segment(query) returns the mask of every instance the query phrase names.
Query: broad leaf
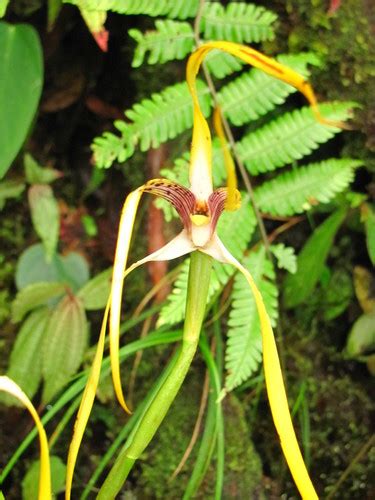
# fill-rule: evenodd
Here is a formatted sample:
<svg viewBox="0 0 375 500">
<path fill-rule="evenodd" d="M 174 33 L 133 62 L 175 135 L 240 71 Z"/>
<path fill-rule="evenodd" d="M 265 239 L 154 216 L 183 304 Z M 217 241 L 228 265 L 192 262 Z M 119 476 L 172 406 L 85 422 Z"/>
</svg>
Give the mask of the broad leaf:
<svg viewBox="0 0 375 500">
<path fill-rule="evenodd" d="M 81 300 L 71 294 L 62 299 L 54 311 L 49 322 L 44 336 L 43 349 L 43 364 L 42 369 L 44 384 L 42 399 L 45 404 L 52 399 L 54 395 L 68 383 L 70 379 L 77 371 L 82 361 L 84 352 L 87 346 L 88 331 L 86 317 L 83 305 Z"/>
<path fill-rule="evenodd" d="M 313 291 L 321 275 L 335 236 L 346 215 L 346 209 L 340 209 L 335 212 L 318 227 L 309 238 L 302 249 L 297 258 L 297 274 L 289 274 L 286 278 L 284 285 L 284 300 L 286 307 L 293 307 L 304 302 L 310 295 Z"/>
<path fill-rule="evenodd" d="M 357 319 L 351 330 L 347 341 L 346 350 L 347 354 L 351 357 L 355 357 L 363 355 L 373 352 L 375 349 L 375 311 L 371 313 L 364 314 Z"/>
<path fill-rule="evenodd" d="M 11 353 L 9 366 L 7 375 L 19 385 L 29 398 L 33 397 L 37 390 L 41 379 L 42 367 L 42 341 L 50 315 L 48 308 L 41 308 L 32 312 L 23 324 L 17 335 L 16 340 Z M 11 404 L 16 404 L 16 400 L 12 397 Z"/>
<path fill-rule="evenodd" d="M 10 0 L 0 0 L 0 17 L 3 17 L 5 14 L 9 1 Z M 0 493 L 1 495 L 1 491 Z"/>
<path fill-rule="evenodd" d="M 4 176 L 24 142 L 36 111 L 41 93 L 43 80 L 43 65 L 42 52 L 38 34 L 31 25 L 22 24 L 18 25 L 11 25 L 0 21 L 0 66 L 1 70 L 0 91 L 0 178 Z"/>
<path fill-rule="evenodd" d="M 0 210 L 4 209 L 5 204 L 8 199 L 17 198 L 21 195 L 25 188 L 24 182 L 13 180 L 6 181 L 0 182 Z"/>
<path fill-rule="evenodd" d="M 362 215 L 365 222 L 366 238 L 366 242 L 369 256 L 373 264 L 375 265 L 375 212 L 373 208 L 368 204 L 363 204 Z"/>
<path fill-rule="evenodd" d="M 54 169 L 46 168 L 40 166 L 34 159 L 30 154 L 25 154 L 24 159 L 24 166 L 26 179 L 28 183 L 33 184 L 48 184 L 61 177 L 62 173 Z"/>
<path fill-rule="evenodd" d="M 51 299 L 61 295 L 65 292 L 66 288 L 65 284 L 57 282 L 39 282 L 27 286 L 20 291 L 18 293 L 12 304 L 12 321 L 17 322 L 21 321 L 26 313 L 39 306 L 48 303 Z"/>
<path fill-rule="evenodd" d="M 60 222 L 59 209 L 57 201 L 54 196 L 51 187 L 47 185 L 38 184 L 30 187 L 28 195 L 32 221 L 35 230 L 43 242 L 47 259 L 50 262 L 55 253 L 58 240 Z"/>
<path fill-rule="evenodd" d="M 112 268 L 109 268 L 96 276 L 86 283 L 83 288 L 80 289 L 77 295 L 83 302 L 84 308 L 87 310 L 96 310 L 101 309 L 105 307 L 109 296 L 111 285 Z"/>
<path fill-rule="evenodd" d="M 22 500 L 38 500 L 38 489 L 40 470 L 40 460 L 32 462 L 22 482 Z M 55 495 L 63 490 L 65 481 L 66 467 L 63 461 L 58 456 L 50 456 L 51 476 L 51 481 L 52 493 Z"/>
<path fill-rule="evenodd" d="M 79 253 L 72 252 L 65 256 L 55 255 L 51 262 L 47 262 L 45 252 L 42 244 L 37 244 L 29 247 L 22 253 L 17 263 L 15 279 L 18 290 L 22 289 L 28 285 L 33 283 L 46 282 L 61 282 L 66 283 L 75 291 L 81 288 L 89 279 L 89 271 L 87 262 Z"/>
</svg>

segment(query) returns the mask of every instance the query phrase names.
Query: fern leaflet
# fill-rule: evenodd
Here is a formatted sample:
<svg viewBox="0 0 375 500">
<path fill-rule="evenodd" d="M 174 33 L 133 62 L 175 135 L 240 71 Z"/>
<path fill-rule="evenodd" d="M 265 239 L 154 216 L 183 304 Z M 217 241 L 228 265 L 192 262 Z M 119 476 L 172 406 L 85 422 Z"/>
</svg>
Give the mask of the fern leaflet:
<svg viewBox="0 0 375 500">
<path fill-rule="evenodd" d="M 293 87 L 270 76 L 257 69 L 253 69 L 243 74 L 221 89 L 218 93 L 218 99 L 222 110 L 230 121 L 235 125 L 239 126 L 256 119 L 275 108 L 275 106 L 283 103 L 290 94 L 296 92 Z M 308 76 L 307 64 L 319 64 L 316 56 L 310 53 L 302 53 L 295 55 L 285 55 L 275 58 L 281 63 L 292 68 L 303 75 Z"/>
<path fill-rule="evenodd" d="M 226 40 L 242 43 L 260 42 L 274 38 L 274 32 L 272 25 L 277 17 L 274 13 L 261 7 L 255 5 L 242 2 L 230 3 L 225 7 L 218 2 L 210 2 L 205 4 L 202 17 L 200 28 L 203 32 L 205 39 Z"/>
<path fill-rule="evenodd" d="M 362 164 L 360 160 L 350 159 L 330 159 L 322 162 L 312 164 L 281 174 L 274 179 L 266 182 L 255 190 L 255 199 L 259 207 L 262 211 L 275 215 L 288 216 L 308 210 L 314 205 L 318 203 L 326 203 L 333 199 L 336 194 L 344 190 L 354 178 L 354 169 Z"/>
<path fill-rule="evenodd" d="M 208 53 L 205 59 L 205 65 L 212 75 L 219 79 L 221 79 L 237 71 L 241 70 L 244 63 L 240 60 L 232 55 L 215 49 Z"/>
<path fill-rule="evenodd" d="M 117 137 L 113 134 L 108 132 L 95 139 L 92 147 L 96 165 L 100 168 L 109 168 L 114 160 L 123 162 L 134 153 L 135 146 L 139 144 L 141 151 L 146 151 L 151 147 L 157 148 L 161 143 L 174 138 L 179 134 L 192 127 L 193 118 L 191 97 L 186 83 L 179 83 L 166 88 L 160 93 L 153 94 L 150 99 L 143 99 L 140 103 L 136 103 L 131 109 L 124 113 L 131 123 L 126 123 L 120 120 L 115 122 L 115 126 L 121 133 L 121 137 Z M 197 81 L 198 93 L 203 112 L 207 116 L 210 110 L 211 98 L 207 86 L 201 81 Z"/>
<path fill-rule="evenodd" d="M 239 272 L 235 277 L 232 295 L 232 306 L 229 317 L 228 326 L 228 336 L 225 360 L 228 373 L 225 385 L 227 390 L 231 390 L 247 380 L 254 371 L 258 369 L 261 360 L 262 344 L 259 319 L 254 299 L 251 293 L 247 281 Z M 263 297 L 267 311 L 274 325 L 278 315 L 277 300 L 278 293 L 275 281 L 275 274 L 272 265 L 266 258 L 265 250 L 263 245 L 259 250 L 250 254 L 245 260 L 244 265 L 251 273 Z"/>
<path fill-rule="evenodd" d="M 256 218 L 250 205 L 248 196 L 244 194 L 241 208 L 235 212 L 224 212 L 219 220 L 217 231 L 220 237 L 229 250 L 238 258 L 241 258 L 243 253 L 249 242 L 256 226 Z M 187 289 L 188 271 L 189 265 L 187 259 L 184 263 L 172 291 L 168 297 L 167 302 L 161 310 L 158 322 L 158 326 L 167 325 L 173 325 L 183 320 L 185 311 Z M 208 300 L 209 300 L 224 287 L 234 272 L 234 268 L 215 262 L 214 262 L 209 291 Z"/>
<path fill-rule="evenodd" d="M 110 11 L 122 14 L 135 15 L 142 14 L 155 17 L 164 15 L 171 18 L 182 19 L 190 18 L 195 16 L 198 10 L 199 0 L 63 0 L 64 3 L 70 3 L 76 5 L 81 9 L 99 11 Z"/>
<path fill-rule="evenodd" d="M 148 31 L 144 34 L 137 29 L 130 29 L 128 33 L 137 43 L 132 63 L 133 68 L 141 66 L 145 58 L 147 52 L 150 52 L 147 60 L 148 64 L 164 63 L 171 60 L 178 59 L 184 59 L 186 55 L 190 53 L 194 46 L 194 33 L 190 24 L 186 22 L 175 21 L 171 20 L 155 20 L 156 30 Z"/>
<path fill-rule="evenodd" d="M 271 171 L 302 158 L 307 155 L 341 131 L 340 129 L 322 125 L 315 118 L 310 107 L 305 107 L 299 110 L 284 114 L 275 120 L 247 135 L 236 145 L 238 153 L 247 168 L 252 175 Z M 339 103 L 327 103 L 320 105 L 320 110 L 325 117 L 332 120 L 344 121 L 350 118 L 352 109 L 355 104 L 350 102 L 341 102 Z"/>
</svg>

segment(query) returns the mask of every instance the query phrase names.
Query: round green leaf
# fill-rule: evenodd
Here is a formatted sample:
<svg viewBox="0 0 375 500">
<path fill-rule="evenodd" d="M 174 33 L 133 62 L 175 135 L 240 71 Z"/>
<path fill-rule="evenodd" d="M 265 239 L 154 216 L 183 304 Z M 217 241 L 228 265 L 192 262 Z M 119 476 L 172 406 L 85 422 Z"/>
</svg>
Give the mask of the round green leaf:
<svg viewBox="0 0 375 500">
<path fill-rule="evenodd" d="M 79 253 L 72 252 L 66 256 L 55 255 L 50 263 L 47 260 L 44 249 L 42 244 L 36 244 L 31 246 L 22 253 L 17 264 L 15 279 L 18 290 L 25 288 L 28 284 L 43 282 L 62 282 L 67 284 L 75 291 L 81 288 L 89 279 L 89 271 L 87 262 Z"/>
<path fill-rule="evenodd" d="M 90 310 L 95 310 L 104 308 L 107 302 L 109 296 L 111 285 L 112 268 L 109 268 L 96 276 L 86 283 L 84 287 L 79 291 L 77 295 L 82 299 L 85 309 Z"/>
<path fill-rule="evenodd" d="M 23 24 L 13 25 L 0 21 L 0 66 L 1 70 L 0 89 L 0 178 L 4 176 L 25 140 L 37 108 L 41 93 L 43 81 L 43 63 L 41 46 L 38 35 L 32 26 Z"/>
<path fill-rule="evenodd" d="M 22 496 L 23 500 L 38 500 L 38 488 L 39 480 L 40 462 L 39 460 L 32 463 L 22 482 Z M 54 495 L 62 491 L 64 487 L 66 470 L 66 466 L 60 458 L 56 456 L 50 456 L 51 476 L 51 482 L 52 492 Z"/>
</svg>

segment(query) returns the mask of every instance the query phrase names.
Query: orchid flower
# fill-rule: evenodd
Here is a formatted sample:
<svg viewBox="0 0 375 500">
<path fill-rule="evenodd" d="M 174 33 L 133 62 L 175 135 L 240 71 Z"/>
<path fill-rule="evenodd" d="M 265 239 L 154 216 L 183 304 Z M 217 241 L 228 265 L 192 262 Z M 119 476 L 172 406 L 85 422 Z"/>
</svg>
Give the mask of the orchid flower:
<svg viewBox="0 0 375 500">
<path fill-rule="evenodd" d="M 226 145 L 218 111 L 215 115 L 215 123 L 222 143 L 227 173 L 227 186 L 213 191 L 211 151 L 211 134 L 206 120 L 201 112 L 196 89 L 196 76 L 203 60 L 209 51 L 216 49 L 226 51 L 274 77 L 292 85 L 303 93 L 310 103 L 317 120 L 324 124 L 335 126 L 342 125 L 324 119 L 320 114 L 314 92 L 308 82 L 299 74 L 249 47 L 229 42 L 209 42 L 198 48 L 188 59 L 186 78 L 193 102 L 194 119 L 189 174 L 190 187 L 188 188 L 166 179 L 152 179 L 127 196 L 121 213 L 113 273 L 111 293 L 105 312 L 97 350 L 78 414 L 74 433 L 69 452 L 66 493 L 66 498 L 69 499 L 75 463 L 83 433 L 92 407 L 99 378 L 104 346 L 107 319 L 109 315 L 110 354 L 113 383 L 118 401 L 126 412 L 130 413 L 123 394 L 120 375 L 119 356 L 120 316 L 124 280 L 130 272 L 149 261 L 166 261 L 188 254 L 204 254 L 223 263 L 230 264 L 244 275 L 254 296 L 260 320 L 263 345 L 263 362 L 267 392 L 273 418 L 287 463 L 303 499 L 318 499 L 307 471 L 292 424 L 276 345 L 270 321 L 261 296 L 249 272 L 228 251 L 216 233 L 216 225 L 223 210 L 236 210 L 240 205 L 240 196 L 237 187 L 234 165 Z M 133 264 L 127 268 L 127 261 L 137 209 L 143 192 L 167 199 L 178 212 L 183 225 L 182 231 L 165 246 Z M 125 454 L 125 460 L 122 472 L 124 479 L 134 463 L 152 438 L 175 396 L 185 376 L 195 351 L 204 312 L 205 302 L 201 308 L 198 301 L 194 319 L 185 320 L 197 323 L 197 338 L 193 339 L 187 328 L 186 338 L 188 346 L 184 360 L 175 370 L 175 380 L 171 377 L 164 392 L 160 391 L 157 401 L 152 404 Z M 109 482 L 118 482 L 119 467 Z M 107 496 L 99 494 L 98 498 L 113 498 L 107 489 Z"/>
</svg>

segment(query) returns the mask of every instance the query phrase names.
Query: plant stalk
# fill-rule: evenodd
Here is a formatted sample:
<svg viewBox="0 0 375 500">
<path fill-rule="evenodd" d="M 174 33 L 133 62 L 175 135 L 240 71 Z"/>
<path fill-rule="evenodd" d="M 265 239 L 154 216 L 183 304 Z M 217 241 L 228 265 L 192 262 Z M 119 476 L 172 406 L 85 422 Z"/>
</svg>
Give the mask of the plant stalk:
<svg viewBox="0 0 375 500">
<path fill-rule="evenodd" d="M 212 258 L 202 253 L 197 251 L 191 254 L 187 293 L 186 310 L 181 351 L 168 377 L 146 410 L 130 442 L 127 442 L 103 484 L 97 496 L 97 500 L 113 500 L 119 492 L 134 464 L 153 438 L 176 396 L 184 380 L 190 366 L 198 345 L 201 328 L 205 312 L 211 270 Z"/>
</svg>

